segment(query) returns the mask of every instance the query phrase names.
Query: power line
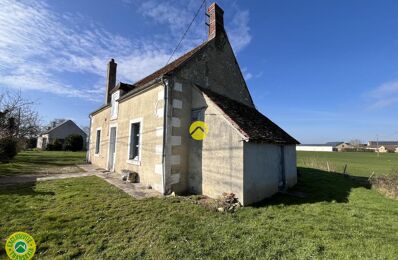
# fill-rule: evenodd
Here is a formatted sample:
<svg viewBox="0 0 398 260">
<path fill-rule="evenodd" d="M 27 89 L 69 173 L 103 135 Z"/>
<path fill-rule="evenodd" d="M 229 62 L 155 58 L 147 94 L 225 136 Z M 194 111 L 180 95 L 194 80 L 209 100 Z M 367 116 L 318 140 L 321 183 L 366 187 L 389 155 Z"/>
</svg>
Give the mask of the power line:
<svg viewBox="0 0 398 260">
<path fill-rule="evenodd" d="M 197 17 L 199 13 L 199 12 L 206 1 L 207 0 L 203 0 L 200 6 L 196 12 L 192 20 L 188 26 L 186 30 L 183 34 L 175 49 L 173 51 L 166 64 L 167 65 L 170 61 L 177 50 L 185 37 L 190 28 Z"/>
</svg>

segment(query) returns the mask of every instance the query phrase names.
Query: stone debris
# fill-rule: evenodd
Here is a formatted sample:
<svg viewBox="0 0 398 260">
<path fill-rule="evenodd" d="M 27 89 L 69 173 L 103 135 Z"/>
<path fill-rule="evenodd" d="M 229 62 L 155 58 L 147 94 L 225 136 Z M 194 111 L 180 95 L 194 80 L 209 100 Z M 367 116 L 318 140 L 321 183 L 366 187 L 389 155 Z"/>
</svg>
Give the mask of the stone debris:
<svg viewBox="0 0 398 260">
<path fill-rule="evenodd" d="M 234 193 L 223 193 L 221 197 L 218 200 L 219 208 L 218 206 L 218 211 L 223 212 L 235 212 L 238 208 L 242 207 L 242 205 L 238 200 Z M 221 211 L 220 209 L 222 208 L 223 210 Z"/>
</svg>

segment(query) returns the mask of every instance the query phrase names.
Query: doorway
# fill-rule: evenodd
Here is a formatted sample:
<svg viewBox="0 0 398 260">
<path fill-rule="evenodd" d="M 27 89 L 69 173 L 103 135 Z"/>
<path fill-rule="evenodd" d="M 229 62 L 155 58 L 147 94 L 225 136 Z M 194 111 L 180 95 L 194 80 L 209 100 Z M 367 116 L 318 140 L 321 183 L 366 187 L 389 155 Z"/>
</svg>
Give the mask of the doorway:
<svg viewBox="0 0 398 260">
<path fill-rule="evenodd" d="M 115 167 L 116 144 L 116 133 L 117 127 L 110 127 L 110 140 L 109 144 L 108 163 L 108 170 L 110 171 L 114 171 Z"/>
</svg>

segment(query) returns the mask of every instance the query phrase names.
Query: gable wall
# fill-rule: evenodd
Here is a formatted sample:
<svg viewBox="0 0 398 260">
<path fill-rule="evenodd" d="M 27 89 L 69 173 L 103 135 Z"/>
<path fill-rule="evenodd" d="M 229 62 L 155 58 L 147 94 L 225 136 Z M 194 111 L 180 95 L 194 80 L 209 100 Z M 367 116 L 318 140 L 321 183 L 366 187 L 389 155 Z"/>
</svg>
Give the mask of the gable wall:
<svg viewBox="0 0 398 260">
<path fill-rule="evenodd" d="M 245 81 L 243 77 L 229 41 L 225 35 L 221 35 L 209 42 L 195 57 L 190 60 L 176 73 L 179 78 L 183 78 L 189 80 L 193 83 L 197 84 L 202 87 L 210 89 L 220 94 L 231 98 L 254 108 L 254 105 L 249 92 Z"/>
</svg>

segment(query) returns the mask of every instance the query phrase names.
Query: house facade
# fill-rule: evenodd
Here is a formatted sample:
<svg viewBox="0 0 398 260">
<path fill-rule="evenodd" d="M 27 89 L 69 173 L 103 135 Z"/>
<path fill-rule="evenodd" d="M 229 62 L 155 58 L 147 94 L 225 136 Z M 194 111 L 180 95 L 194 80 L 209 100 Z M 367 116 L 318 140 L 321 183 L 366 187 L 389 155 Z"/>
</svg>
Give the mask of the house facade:
<svg viewBox="0 0 398 260">
<path fill-rule="evenodd" d="M 398 149 L 398 141 L 369 141 L 367 145 L 366 149 L 375 151 L 376 152 L 384 153 L 391 152 L 398 152 L 397 147 Z"/>
<path fill-rule="evenodd" d="M 86 147 L 86 143 L 87 135 L 84 131 L 71 120 L 66 120 L 66 121 L 58 125 L 54 125 L 39 136 L 38 135 L 37 144 L 37 148 L 41 149 L 45 149 L 46 148 L 48 144 L 52 144 L 56 140 L 60 140 L 62 143 L 64 139 L 70 135 L 74 134 L 82 136 L 84 141 L 84 148 Z"/>
<path fill-rule="evenodd" d="M 134 84 L 116 83 L 116 71 L 117 65 L 112 59 L 108 64 L 108 69 L 105 102 L 101 108 L 90 114 L 90 133 L 88 159 L 94 165 L 117 173 L 126 170 L 137 172 L 140 177 L 140 181 L 165 195 L 171 192 L 203 194 L 214 198 L 225 192 L 234 192 L 241 202 L 246 205 L 259 201 L 296 184 L 297 180 L 296 157 L 296 147 L 297 141 L 256 109 L 230 44 L 223 25 L 223 10 L 215 3 L 208 8 L 209 18 L 208 40 L 164 67 Z M 206 133 L 204 140 L 196 140 L 191 134 L 190 127 L 197 121 L 204 122 L 205 127 L 198 129 Z"/>
</svg>

